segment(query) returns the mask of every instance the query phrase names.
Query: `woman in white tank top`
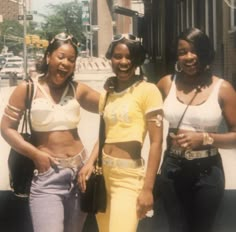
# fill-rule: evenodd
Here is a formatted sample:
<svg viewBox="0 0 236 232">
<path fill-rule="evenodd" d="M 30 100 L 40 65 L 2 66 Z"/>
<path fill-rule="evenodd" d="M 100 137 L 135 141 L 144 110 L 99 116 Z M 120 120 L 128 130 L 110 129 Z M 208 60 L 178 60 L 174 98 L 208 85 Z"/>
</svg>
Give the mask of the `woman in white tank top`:
<svg viewBox="0 0 236 232">
<path fill-rule="evenodd" d="M 169 130 L 167 138 L 167 146 L 163 163 L 161 169 L 161 176 L 164 182 L 161 192 L 167 214 L 171 232 L 175 231 L 188 232 L 211 232 L 215 217 L 224 192 L 224 174 L 220 153 L 219 155 L 218 148 L 230 149 L 236 147 L 236 95 L 232 85 L 228 82 L 212 74 L 210 69 L 210 65 L 213 60 L 214 51 L 208 36 L 198 29 L 191 28 L 184 31 L 179 37 L 177 44 L 177 51 L 176 74 L 164 76 L 157 84 L 161 92 L 164 99 L 164 115 L 169 124 Z M 223 119 L 226 121 L 228 129 L 225 133 L 218 131 Z"/>
</svg>

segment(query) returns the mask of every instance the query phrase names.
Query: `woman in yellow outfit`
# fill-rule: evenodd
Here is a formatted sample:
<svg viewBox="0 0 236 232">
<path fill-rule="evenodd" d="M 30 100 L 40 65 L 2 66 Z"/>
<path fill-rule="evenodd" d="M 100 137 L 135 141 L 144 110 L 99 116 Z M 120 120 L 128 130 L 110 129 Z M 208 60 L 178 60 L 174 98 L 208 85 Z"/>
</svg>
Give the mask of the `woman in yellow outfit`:
<svg viewBox="0 0 236 232">
<path fill-rule="evenodd" d="M 108 197 L 107 202 L 107 208 L 105 213 L 98 213 L 96 216 L 100 232 L 122 232 L 120 231 L 132 232 L 136 231 L 139 219 L 144 218 L 149 210 L 153 208 L 153 195 L 152 191 L 161 156 L 162 138 L 163 127 L 162 120 L 162 97 L 157 87 L 154 84 L 146 82 L 140 67 L 140 74 L 136 75 L 136 69 L 143 64 L 145 57 L 145 52 L 140 42 L 130 35 L 116 35 L 111 43 L 105 56 L 111 60 L 112 68 L 115 76 L 110 78 L 107 82 L 109 89 L 113 89 L 109 93 L 106 103 L 104 103 L 105 93 L 100 97 L 100 112 L 103 111 L 106 129 L 105 130 L 106 137 L 105 144 L 103 148 L 103 169 Z M 86 177 L 89 177 L 93 169 L 93 164 L 97 156 L 97 152 L 94 152 L 90 157 L 86 165 L 81 169 L 79 177 L 79 182 L 83 191 L 86 189 Z M 148 131 L 150 142 L 150 148 L 146 166 L 141 155 L 142 144 Z"/>
</svg>

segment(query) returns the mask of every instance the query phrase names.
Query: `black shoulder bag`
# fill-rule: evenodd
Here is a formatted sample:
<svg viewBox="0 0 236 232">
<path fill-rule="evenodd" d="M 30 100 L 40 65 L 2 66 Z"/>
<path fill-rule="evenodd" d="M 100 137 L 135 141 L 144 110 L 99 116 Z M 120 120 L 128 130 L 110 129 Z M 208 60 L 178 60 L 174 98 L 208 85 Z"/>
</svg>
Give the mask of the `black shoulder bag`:
<svg viewBox="0 0 236 232">
<path fill-rule="evenodd" d="M 28 197 L 29 195 L 32 177 L 33 177 L 33 172 L 35 168 L 33 161 L 27 157 L 22 154 L 19 153 L 12 148 L 10 150 L 8 161 L 9 175 L 10 185 L 15 195 L 21 197 Z M 32 81 L 30 80 L 26 80 L 28 81 L 27 85 L 26 102 L 25 101 L 26 107 L 23 116 L 22 126 L 20 132 L 20 133 L 26 142 L 32 143 L 31 128 L 30 116 L 30 112 L 33 95 L 34 89 L 34 85 Z"/>
<path fill-rule="evenodd" d="M 104 212 L 106 211 L 107 199 L 105 182 L 102 169 L 102 151 L 105 141 L 105 124 L 103 116 L 103 114 L 100 115 L 99 137 L 99 146 L 98 157 L 95 163 L 95 166 L 94 171 L 91 175 L 89 179 L 86 183 L 86 191 L 83 193 L 81 193 L 80 202 L 81 210 L 88 213 L 95 214 L 99 212 Z M 106 100 L 107 102 L 108 93 L 106 93 L 104 107 L 105 109 Z"/>
</svg>

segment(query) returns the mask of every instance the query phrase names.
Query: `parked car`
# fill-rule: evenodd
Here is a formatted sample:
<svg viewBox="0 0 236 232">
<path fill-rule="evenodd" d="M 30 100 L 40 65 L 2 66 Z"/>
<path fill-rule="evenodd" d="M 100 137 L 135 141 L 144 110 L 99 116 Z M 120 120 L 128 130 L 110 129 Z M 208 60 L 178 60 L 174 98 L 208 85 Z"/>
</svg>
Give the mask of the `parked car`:
<svg viewBox="0 0 236 232">
<path fill-rule="evenodd" d="M 0 56 L 0 70 L 1 70 L 6 62 L 6 58 L 4 56 Z"/>
<path fill-rule="evenodd" d="M 22 57 L 18 56 L 12 56 L 14 57 L 10 57 L 6 59 L 6 62 L 9 63 L 22 63 L 23 65 L 23 61 L 24 61 Z"/>
<path fill-rule="evenodd" d="M 15 73 L 17 77 L 17 79 L 23 79 L 24 77 L 24 70 L 23 63 L 13 63 L 9 62 L 11 63 L 6 63 L 3 67 L 0 72 L 0 78 L 3 79 L 9 79 L 11 77 L 12 73 Z"/>
</svg>

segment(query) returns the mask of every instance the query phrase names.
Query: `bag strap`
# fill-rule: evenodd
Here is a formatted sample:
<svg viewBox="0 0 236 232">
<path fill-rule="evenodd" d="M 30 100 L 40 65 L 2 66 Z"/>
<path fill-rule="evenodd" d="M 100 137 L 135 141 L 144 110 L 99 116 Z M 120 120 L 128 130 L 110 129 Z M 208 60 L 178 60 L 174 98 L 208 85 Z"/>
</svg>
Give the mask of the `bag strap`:
<svg viewBox="0 0 236 232">
<path fill-rule="evenodd" d="M 32 129 L 32 127 L 30 117 L 31 106 L 33 97 L 34 89 L 34 85 L 32 80 L 30 79 L 25 80 L 27 81 L 26 93 L 25 104 L 26 108 L 23 115 L 23 120 L 22 124 L 21 133 L 27 132 L 31 133 Z M 29 129 L 28 131 L 28 127 L 29 125 Z"/>
<path fill-rule="evenodd" d="M 99 148 L 97 161 L 97 165 L 100 169 L 102 166 L 102 151 L 105 141 L 105 122 L 103 116 L 103 112 L 100 115 L 99 133 Z M 103 111 L 104 109 L 106 105 L 109 93 L 107 91 L 106 93 L 104 102 Z"/>
</svg>

